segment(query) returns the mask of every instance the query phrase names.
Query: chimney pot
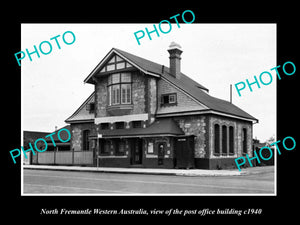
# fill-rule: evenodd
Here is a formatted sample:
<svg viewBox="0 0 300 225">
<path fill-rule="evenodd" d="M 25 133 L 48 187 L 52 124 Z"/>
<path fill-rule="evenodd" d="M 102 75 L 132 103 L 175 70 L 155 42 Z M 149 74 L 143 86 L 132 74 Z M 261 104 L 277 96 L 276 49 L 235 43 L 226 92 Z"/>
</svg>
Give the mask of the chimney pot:
<svg viewBox="0 0 300 225">
<path fill-rule="evenodd" d="M 172 42 L 169 47 L 168 51 L 170 55 L 169 57 L 170 61 L 170 74 L 179 80 L 181 71 L 180 67 L 181 67 L 180 63 L 181 57 L 180 57 L 183 51 L 181 50 L 181 46 L 178 44 L 174 42 Z"/>
</svg>

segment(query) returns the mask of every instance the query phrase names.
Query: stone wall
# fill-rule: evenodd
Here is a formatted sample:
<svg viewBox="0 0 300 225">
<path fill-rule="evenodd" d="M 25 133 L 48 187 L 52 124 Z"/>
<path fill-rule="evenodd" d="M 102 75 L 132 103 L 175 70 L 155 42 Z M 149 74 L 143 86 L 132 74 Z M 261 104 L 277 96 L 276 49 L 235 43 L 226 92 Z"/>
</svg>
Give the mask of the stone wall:
<svg viewBox="0 0 300 225">
<path fill-rule="evenodd" d="M 185 135 L 195 135 L 195 140 L 194 138 L 195 144 L 195 158 L 202 158 L 207 157 L 208 151 L 207 145 L 208 141 L 207 132 L 207 120 L 206 116 L 200 115 L 199 116 L 195 116 L 175 117 L 174 119 L 178 124 L 180 128 L 184 131 Z"/>
<path fill-rule="evenodd" d="M 127 105 L 123 111 L 122 105 L 114 106 L 117 109 L 119 106 L 120 114 L 122 115 L 135 114 L 139 114 L 146 113 L 155 114 L 156 110 L 157 102 L 157 95 L 156 78 L 149 77 L 141 72 L 137 71 L 132 71 L 132 102 L 131 107 Z M 112 116 L 107 112 L 108 102 L 107 77 L 101 77 L 103 78 L 98 78 L 95 87 L 95 117 L 99 117 Z"/>
<path fill-rule="evenodd" d="M 215 149 L 214 142 L 214 125 L 219 124 L 221 128 L 224 124 L 227 127 L 232 126 L 234 129 L 234 155 L 230 156 L 235 158 L 238 157 L 242 156 L 242 130 L 243 128 L 247 129 L 247 154 L 252 157 L 252 122 L 243 121 L 241 120 L 227 117 L 214 115 L 209 116 L 209 146 L 210 152 L 209 157 L 212 158 L 216 158 L 213 153 L 214 153 L 214 147 Z M 227 137 L 229 136 L 227 131 Z M 219 147 L 222 148 L 222 145 Z M 229 156 L 225 156 L 223 157 L 227 157 Z"/>
<path fill-rule="evenodd" d="M 82 151 L 83 145 L 83 137 L 82 135 L 84 130 L 90 130 L 90 135 L 96 135 L 95 129 L 95 125 L 92 123 L 74 123 L 76 124 L 71 124 L 71 150 L 78 151 Z M 90 150 L 92 147 L 92 141 L 90 141 Z"/>
<path fill-rule="evenodd" d="M 108 104 L 108 99 L 107 92 L 108 94 L 107 87 L 108 81 L 107 77 L 103 77 L 98 79 L 96 84 L 95 87 L 95 117 L 103 117 L 108 116 L 107 113 L 106 109 Z"/>
<path fill-rule="evenodd" d="M 154 118 L 155 112 L 156 114 L 158 97 L 157 94 L 157 82 L 156 78 L 148 76 L 148 94 L 147 98 L 148 102 L 148 108 L 147 112 Z"/>
<path fill-rule="evenodd" d="M 146 113 L 146 92 L 145 87 L 146 89 L 146 84 L 147 80 L 146 75 L 140 72 L 135 72 L 133 73 L 132 74 L 132 98 L 133 110 L 129 113 L 132 114 L 139 114 Z"/>
</svg>

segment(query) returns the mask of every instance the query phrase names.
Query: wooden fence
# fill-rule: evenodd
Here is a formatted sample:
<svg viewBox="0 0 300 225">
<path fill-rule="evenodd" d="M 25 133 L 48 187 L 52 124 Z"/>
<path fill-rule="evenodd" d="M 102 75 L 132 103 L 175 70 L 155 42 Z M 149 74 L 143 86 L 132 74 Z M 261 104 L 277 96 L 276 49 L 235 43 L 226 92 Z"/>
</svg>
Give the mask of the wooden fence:
<svg viewBox="0 0 300 225">
<path fill-rule="evenodd" d="M 93 151 L 46 151 L 41 153 L 37 152 L 35 156 L 33 156 L 32 160 L 32 164 L 39 164 L 54 165 L 52 164 L 61 165 L 93 165 Z"/>
</svg>

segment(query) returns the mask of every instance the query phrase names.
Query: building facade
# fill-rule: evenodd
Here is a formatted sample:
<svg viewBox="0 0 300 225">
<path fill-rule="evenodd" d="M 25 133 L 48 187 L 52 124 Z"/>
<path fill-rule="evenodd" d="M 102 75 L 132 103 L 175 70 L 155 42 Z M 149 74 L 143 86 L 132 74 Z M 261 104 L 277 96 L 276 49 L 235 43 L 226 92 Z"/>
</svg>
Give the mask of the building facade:
<svg viewBox="0 0 300 225">
<path fill-rule="evenodd" d="M 253 124 L 259 120 L 229 102 L 209 96 L 207 88 L 196 82 L 181 72 L 180 66 L 182 49 L 178 44 L 172 43 L 168 49 L 170 62 L 169 67 L 164 66 L 113 47 L 101 61 L 87 77 L 84 82 L 94 85 L 94 91 L 87 99 L 65 122 L 70 123 L 71 136 L 71 151 L 92 151 L 94 159 L 93 165 L 102 167 L 140 167 L 163 168 L 196 168 L 217 169 L 232 168 L 235 164 L 234 159 L 245 154 L 252 155 L 252 132 Z"/>
</svg>

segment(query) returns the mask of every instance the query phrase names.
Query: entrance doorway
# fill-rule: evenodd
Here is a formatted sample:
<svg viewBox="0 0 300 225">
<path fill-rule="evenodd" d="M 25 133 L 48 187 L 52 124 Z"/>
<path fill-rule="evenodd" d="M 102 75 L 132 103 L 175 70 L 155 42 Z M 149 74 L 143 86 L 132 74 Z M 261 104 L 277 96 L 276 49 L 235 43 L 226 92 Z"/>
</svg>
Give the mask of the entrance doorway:
<svg viewBox="0 0 300 225">
<path fill-rule="evenodd" d="M 165 148 L 165 143 L 158 143 L 158 165 L 162 165 L 164 164 Z"/>
<path fill-rule="evenodd" d="M 175 151 L 176 159 L 175 168 L 194 168 L 194 136 L 181 136 L 176 138 L 175 139 Z"/>
<path fill-rule="evenodd" d="M 130 144 L 131 142 L 131 164 L 133 165 L 142 164 L 142 160 L 143 144 L 142 139 L 138 138 L 133 138 L 135 139 L 131 139 Z"/>
</svg>

